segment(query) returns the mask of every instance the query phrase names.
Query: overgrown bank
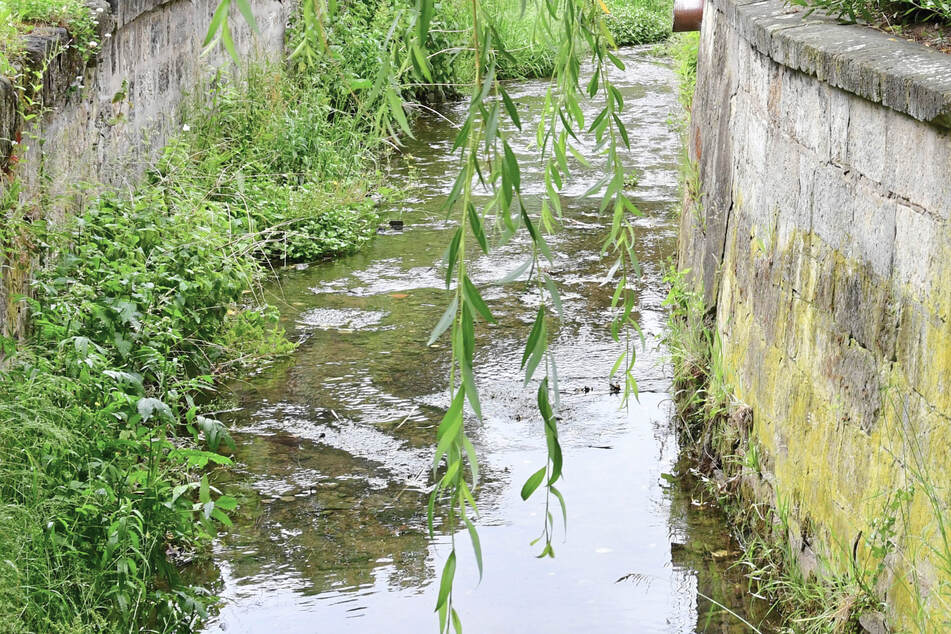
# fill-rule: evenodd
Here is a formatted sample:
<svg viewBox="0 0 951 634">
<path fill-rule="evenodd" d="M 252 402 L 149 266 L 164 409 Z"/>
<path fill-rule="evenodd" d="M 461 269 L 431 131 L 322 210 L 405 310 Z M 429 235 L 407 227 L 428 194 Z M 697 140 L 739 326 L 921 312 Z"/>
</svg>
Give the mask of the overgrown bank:
<svg viewBox="0 0 951 634">
<path fill-rule="evenodd" d="M 407 111 L 389 95 L 416 102 L 447 97 L 468 80 L 458 74 L 457 56 L 468 54 L 454 32 L 465 32 L 464 15 L 442 14 L 439 36 L 432 82 L 413 77 L 404 49 L 390 47 L 390 26 L 403 7 L 400 3 L 351 2 L 330 29 L 334 46 L 315 55 L 297 56 L 289 66 L 246 65 L 240 83 L 217 77 L 184 114 L 181 132 L 135 190 L 110 193 L 89 202 L 76 218 L 54 228 L 35 219 L 45 217 L 41 199 L 20 200 L 14 183 L 5 191 L 3 244 L 9 255 L 27 253 L 39 260 L 30 306 L 32 329 L 26 342 L 6 341 L 7 365 L 0 383 L 0 552 L 0 629 L 11 631 L 110 631 L 187 629 L 200 620 L 211 597 L 179 580 L 179 565 L 204 554 L 217 524 L 226 524 L 236 501 L 209 486 L 202 469 L 227 462 L 227 432 L 208 412 L 218 378 L 247 371 L 292 348 L 277 327 L 274 312 L 259 299 L 256 285 L 272 264 L 319 259 L 355 249 L 375 233 L 377 199 L 387 197 L 380 158 Z M 529 33 L 509 14 L 509 76 L 544 74 L 553 54 L 541 35 Z M 656 21 L 641 30 L 636 16 L 622 23 L 628 41 L 666 34 Z M 394 85 L 380 86 L 380 77 L 394 79 Z"/>
<path fill-rule="evenodd" d="M 276 315 L 255 292 L 268 262 L 310 261 L 356 248 L 376 230 L 374 194 L 381 194 L 374 162 L 380 138 L 361 137 L 361 124 L 349 117 L 330 117 L 331 101 L 314 74 L 289 72 L 279 68 L 251 67 L 244 82 L 219 85 L 209 103 L 187 115 L 183 134 L 168 145 L 161 160 L 135 191 L 110 193 L 89 203 L 81 215 L 55 228 L 32 220 L 31 201 L 17 202 L 13 186 L 5 206 L 7 248 L 38 247 L 45 262 L 36 270 L 30 307 L 32 332 L 17 348 L 0 382 L 0 550 L 9 564 L 0 575 L 0 620 L 9 631 L 78 631 L 133 630 L 144 624 L 163 632 L 201 618 L 207 594 L 179 583 L 177 565 L 203 553 L 203 546 L 236 503 L 210 488 L 201 470 L 209 463 L 228 464 L 217 451 L 228 436 L 220 423 L 200 415 L 218 376 L 247 371 L 271 356 L 293 349 L 276 325 Z"/>
</svg>

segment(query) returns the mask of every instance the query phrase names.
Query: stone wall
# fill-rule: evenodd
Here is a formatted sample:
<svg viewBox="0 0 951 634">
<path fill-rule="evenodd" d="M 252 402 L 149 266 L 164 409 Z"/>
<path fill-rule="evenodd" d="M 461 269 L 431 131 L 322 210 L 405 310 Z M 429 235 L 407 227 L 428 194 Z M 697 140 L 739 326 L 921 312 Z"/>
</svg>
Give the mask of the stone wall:
<svg viewBox="0 0 951 634">
<path fill-rule="evenodd" d="M 41 28 L 25 38 L 27 57 L 24 71 L 28 77 L 41 76 L 40 89 L 29 98 L 37 104 L 27 109 L 8 80 L 0 77 L 0 166 L 5 174 L 0 179 L 0 195 L 16 180 L 25 216 L 56 221 L 82 201 L 76 184 L 126 186 L 135 182 L 155 157 L 169 137 L 180 129 L 179 108 L 187 93 L 197 91 L 217 72 L 232 73 L 227 53 L 220 47 L 202 56 L 202 46 L 217 0 L 88 0 L 98 17 L 97 37 L 100 53 L 86 63 L 76 50 L 68 46 L 69 34 L 62 28 Z M 260 34 L 253 34 L 235 10 L 231 20 L 236 48 L 244 57 L 277 57 L 283 49 L 285 27 L 294 4 L 293 0 L 251 0 Z M 31 258 L 29 245 L 6 245 L 0 280 L 0 326 L 7 333 L 21 332 L 23 319 L 15 296 L 27 289 Z M 25 110 L 42 115 L 32 121 L 18 115 Z"/>
<path fill-rule="evenodd" d="M 916 628 L 918 618 L 933 632 L 951 628 L 951 553 L 940 535 L 951 501 L 951 65 L 951 57 L 865 27 L 840 25 L 818 14 L 809 16 L 778 1 L 707 0 L 701 36 L 697 85 L 688 147 L 702 183 L 700 201 L 687 201 L 680 232 L 680 267 L 690 269 L 716 319 L 724 358 L 738 396 L 754 410 L 754 436 L 759 445 L 773 502 L 790 508 L 792 542 L 800 552 L 818 553 L 821 572 L 871 566 L 869 540 L 884 535 L 874 520 L 893 516 L 897 520 L 886 572 L 878 582 L 894 624 Z"/>
</svg>

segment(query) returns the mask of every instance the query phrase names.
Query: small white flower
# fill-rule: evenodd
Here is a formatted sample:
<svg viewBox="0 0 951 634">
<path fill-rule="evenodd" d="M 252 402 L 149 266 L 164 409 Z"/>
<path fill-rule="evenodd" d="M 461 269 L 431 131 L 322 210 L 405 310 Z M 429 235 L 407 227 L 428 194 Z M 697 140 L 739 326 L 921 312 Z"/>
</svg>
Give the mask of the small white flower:
<svg viewBox="0 0 951 634">
<path fill-rule="evenodd" d="M 94 40 L 93 40 L 89 43 L 90 47 L 94 48 L 98 46 L 98 42 Z"/>
<path fill-rule="evenodd" d="M 105 39 L 111 38 L 112 37 L 111 33 L 106 33 L 104 36 Z"/>
<path fill-rule="evenodd" d="M 14 146 L 19 145 L 19 142 L 16 140 L 12 140 L 11 143 Z"/>
<path fill-rule="evenodd" d="M 190 127 L 188 124 L 184 124 L 182 129 L 183 129 L 184 132 L 188 132 L 190 131 Z"/>
</svg>

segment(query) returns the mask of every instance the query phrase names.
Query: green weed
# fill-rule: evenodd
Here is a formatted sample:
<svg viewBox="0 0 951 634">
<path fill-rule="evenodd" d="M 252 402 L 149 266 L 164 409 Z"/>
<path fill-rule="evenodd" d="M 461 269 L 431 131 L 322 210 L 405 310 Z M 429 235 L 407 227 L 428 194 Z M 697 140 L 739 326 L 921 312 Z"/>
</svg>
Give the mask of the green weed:
<svg viewBox="0 0 951 634">
<path fill-rule="evenodd" d="M 95 52 L 100 43 L 94 41 L 96 15 L 83 0 L 14 0 L 0 4 L 0 75 L 13 79 L 15 84 L 20 74 L 18 64 L 22 61 L 23 49 L 22 36 L 31 32 L 38 26 L 49 25 L 66 28 L 72 38 L 70 46 L 75 47 L 86 59 Z"/>
</svg>

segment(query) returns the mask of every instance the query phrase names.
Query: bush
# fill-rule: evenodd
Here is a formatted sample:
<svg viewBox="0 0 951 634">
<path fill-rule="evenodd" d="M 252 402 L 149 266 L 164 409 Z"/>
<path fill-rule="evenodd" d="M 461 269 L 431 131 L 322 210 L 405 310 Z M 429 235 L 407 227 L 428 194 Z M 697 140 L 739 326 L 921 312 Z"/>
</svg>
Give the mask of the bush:
<svg viewBox="0 0 951 634">
<path fill-rule="evenodd" d="M 625 46 L 652 43 L 664 40 L 670 36 L 672 25 L 672 7 L 667 2 L 638 4 L 631 2 L 615 2 L 610 5 L 611 14 L 607 20 L 607 24 L 618 46 Z"/>
</svg>

